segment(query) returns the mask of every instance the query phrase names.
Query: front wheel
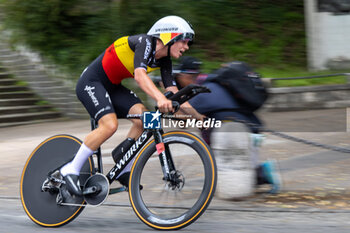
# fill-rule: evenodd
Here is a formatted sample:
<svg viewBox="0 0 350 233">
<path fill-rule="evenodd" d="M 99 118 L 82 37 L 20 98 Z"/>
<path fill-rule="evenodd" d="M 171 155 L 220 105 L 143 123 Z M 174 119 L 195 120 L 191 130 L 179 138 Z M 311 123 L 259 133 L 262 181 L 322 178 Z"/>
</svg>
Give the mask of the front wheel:
<svg viewBox="0 0 350 233">
<path fill-rule="evenodd" d="M 187 132 L 176 131 L 163 134 L 164 147 L 168 147 L 175 167 L 175 170 L 169 172 L 176 178 L 172 181 L 164 179 L 161 165 L 156 149 L 154 140 L 148 143 L 140 152 L 136 158 L 132 168 L 129 184 L 129 196 L 132 207 L 136 214 L 144 223 L 153 228 L 160 230 L 176 230 L 184 227 L 192 223 L 201 216 L 208 206 L 213 196 L 216 185 L 216 164 L 212 152 L 206 143 L 196 136 Z M 142 189 L 139 188 L 142 184 Z"/>
</svg>

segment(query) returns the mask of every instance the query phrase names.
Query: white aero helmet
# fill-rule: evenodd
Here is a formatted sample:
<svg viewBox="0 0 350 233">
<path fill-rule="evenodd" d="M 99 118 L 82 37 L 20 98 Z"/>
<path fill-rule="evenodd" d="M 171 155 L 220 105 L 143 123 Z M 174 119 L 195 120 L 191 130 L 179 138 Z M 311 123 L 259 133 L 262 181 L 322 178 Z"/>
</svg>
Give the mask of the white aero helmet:
<svg viewBox="0 0 350 233">
<path fill-rule="evenodd" d="M 194 41 L 193 40 L 194 34 L 195 34 L 193 30 L 191 25 L 185 20 L 182 18 L 178 16 L 167 16 L 158 20 L 152 27 L 148 32 L 147 35 L 151 35 L 158 38 L 162 41 L 164 45 L 170 45 L 177 41 L 184 40 Z"/>
</svg>

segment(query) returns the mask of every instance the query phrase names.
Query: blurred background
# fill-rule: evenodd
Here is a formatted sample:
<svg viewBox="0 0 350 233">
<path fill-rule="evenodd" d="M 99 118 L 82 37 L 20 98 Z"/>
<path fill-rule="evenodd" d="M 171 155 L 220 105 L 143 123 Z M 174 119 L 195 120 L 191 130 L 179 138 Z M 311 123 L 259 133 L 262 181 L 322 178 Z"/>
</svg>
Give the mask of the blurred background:
<svg viewBox="0 0 350 233">
<path fill-rule="evenodd" d="M 174 1 L 166 0 L 160 1 L 152 0 L 57 0 L 43 1 L 39 0 L 1 0 L 2 10 L 6 12 L 5 27 L 12 30 L 12 43 L 24 43 L 58 64 L 69 68 L 70 72 L 77 78 L 83 69 L 116 39 L 122 36 L 142 33 L 146 33 L 156 20 L 167 15 L 178 15 L 189 21 L 193 26 L 196 33 L 195 43 L 191 49 L 186 55 L 193 55 L 203 60 L 205 70 L 215 69 L 219 63 L 230 60 L 242 60 L 259 67 L 279 69 L 289 69 L 296 68 L 304 70 L 307 66 L 304 5 L 303 1 L 267 0 L 261 1 L 229 0 L 198 0 L 194 1 L 182 0 Z"/>
<path fill-rule="evenodd" d="M 254 1 L 234 0 L 198 0 L 194 1 L 182 0 L 175 1 L 165 0 L 161 1 L 151 0 L 52 0 L 48 1 L 34 0 L 0 0 L 1 8 L 6 14 L 3 27 L 12 30 L 11 40 L 13 44 L 20 43 L 25 44 L 56 64 L 65 67 L 76 79 L 86 66 L 117 38 L 121 36 L 142 33 L 146 33 L 156 20 L 167 15 L 178 15 L 190 21 L 196 33 L 195 43 L 187 55 L 192 55 L 203 60 L 205 72 L 217 68 L 219 63 L 231 60 L 242 60 L 254 65 L 264 74 L 269 77 L 294 76 L 307 70 L 341 69 L 350 69 L 349 57 L 344 56 L 350 53 L 349 45 L 345 42 L 350 32 L 343 33 L 350 30 L 349 0 L 299 0 L 295 1 L 275 0 Z M 331 56 L 324 58 L 319 58 L 324 55 Z M 339 65 L 339 59 L 344 63 Z M 343 54 L 338 52 L 343 49 Z"/>
<path fill-rule="evenodd" d="M 76 82 L 84 68 L 88 65 L 111 44 L 121 36 L 146 33 L 158 19 L 167 15 L 179 15 L 191 23 L 196 33 L 195 43 L 184 55 L 198 57 L 203 63 L 202 70 L 207 73 L 217 68 L 224 62 L 236 60 L 247 62 L 266 78 L 302 77 L 340 73 L 345 75 L 308 79 L 274 80 L 273 87 L 293 87 L 297 86 L 347 84 L 350 79 L 346 76 L 350 71 L 350 45 L 348 41 L 350 34 L 350 0 L 298 0 L 294 1 L 278 0 L 259 0 L 255 1 L 235 0 L 181 0 L 175 1 L 165 0 L 161 1 L 151 0 L 41 0 L 0 0 L 0 42 L 6 40 L 0 55 L 0 63 L 12 64 L 4 67 L 14 73 L 23 86 L 28 82 L 30 87 L 35 89 L 39 80 L 32 78 L 40 76 L 32 73 L 30 77 L 22 77 L 26 70 L 19 74 L 19 66 L 17 61 L 8 61 L 10 52 L 8 48 L 21 51 L 21 55 L 25 54 L 27 58 L 47 67 L 45 72 L 54 73 L 55 78 L 70 82 L 69 86 L 74 87 Z M 133 80 L 129 79 L 122 82 L 128 87 L 136 90 L 142 99 L 146 97 L 136 89 Z M 45 97 L 41 87 L 38 93 Z"/>
</svg>

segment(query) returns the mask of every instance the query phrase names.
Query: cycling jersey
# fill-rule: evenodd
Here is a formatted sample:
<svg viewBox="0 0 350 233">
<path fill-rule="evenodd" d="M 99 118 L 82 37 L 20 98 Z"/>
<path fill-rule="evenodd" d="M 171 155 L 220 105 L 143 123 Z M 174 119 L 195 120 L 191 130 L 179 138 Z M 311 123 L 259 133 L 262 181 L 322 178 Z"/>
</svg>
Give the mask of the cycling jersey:
<svg viewBox="0 0 350 233">
<path fill-rule="evenodd" d="M 126 78 L 133 77 L 135 68 L 142 68 L 149 72 L 160 68 L 163 84 L 167 87 L 176 85 L 172 73 L 172 65 L 170 56 L 155 60 L 156 38 L 143 34 L 139 35 L 123 37 L 117 40 L 89 65 L 82 74 L 76 86 L 76 91 L 78 98 L 83 104 L 89 113 L 97 122 L 100 118 L 109 113 L 116 113 L 119 118 L 124 118 L 128 113 L 130 108 L 141 101 L 133 92 L 122 85 L 121 81 Z"/>
<path fill-rule="evenodd" d="M 165 87 L 176 85 L 172 76 L 172 64 L 169 56 L 156 60 L 155 55 L 156 43 L 157 39 L 151 36 L 144 34 L 139 34 L 141 35 L 128 36 L 117 39 L 114 43 L 107 48 L 104 54 L 102 61 L 103 69 L 110 81 L 114 84 L 119 84 L 124 79 L 130 77 L 134 77 L 134 70 L 137 68 L 144 68 L 147 73 L 160 68 L 163 81 Z"/>
</svg>

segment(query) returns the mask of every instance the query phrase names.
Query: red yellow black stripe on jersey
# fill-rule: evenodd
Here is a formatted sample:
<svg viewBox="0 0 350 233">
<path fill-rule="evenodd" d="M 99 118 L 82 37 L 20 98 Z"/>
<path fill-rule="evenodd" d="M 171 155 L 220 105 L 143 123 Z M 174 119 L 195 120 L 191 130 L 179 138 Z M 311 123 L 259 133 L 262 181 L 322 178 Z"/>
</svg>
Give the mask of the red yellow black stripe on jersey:
<svg viewBox="0 0 350 233">
<path fill-rule="evenodd" d="M 134 57 L 135 53 L 131 49 L 128 43 L 128 36 L 119 39 L 114 42 L 111 46 L 106 49 L 104 56 L 102 60 L 102 65 L 105 72 L 111 82 L 115 84 L 119 84 L 124 78 L 134 77 Z M 147 73 L 160 68 L 155 68 L 147 67 Z"/>
</svg>

